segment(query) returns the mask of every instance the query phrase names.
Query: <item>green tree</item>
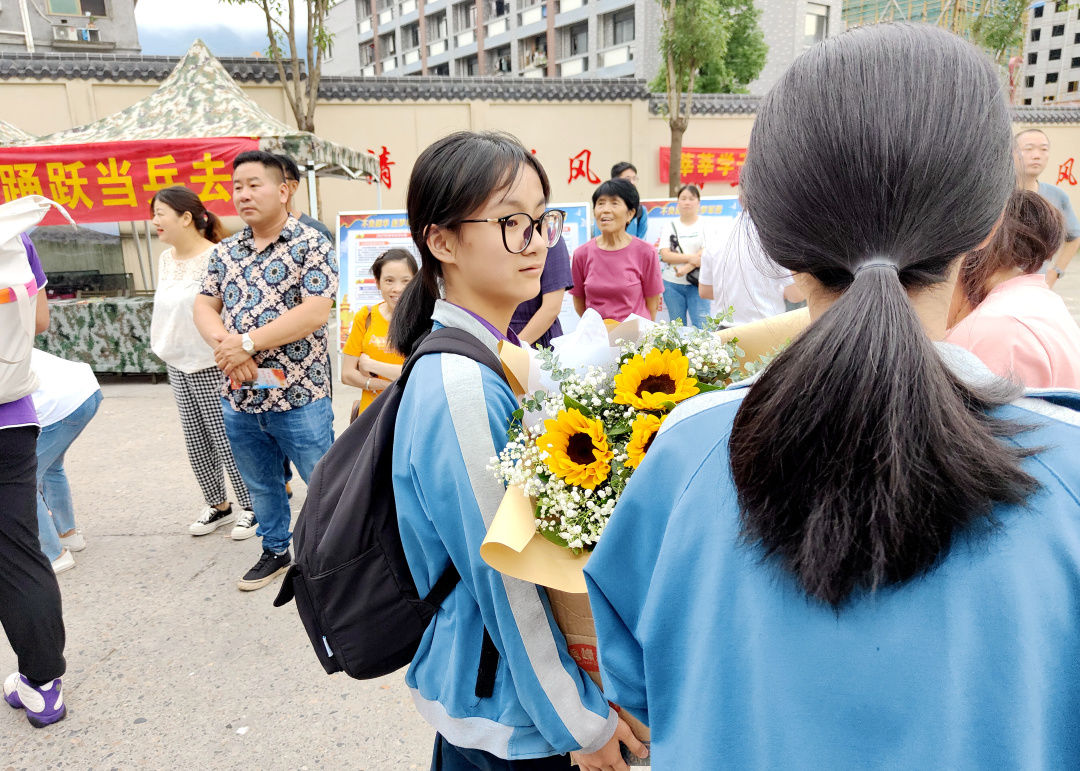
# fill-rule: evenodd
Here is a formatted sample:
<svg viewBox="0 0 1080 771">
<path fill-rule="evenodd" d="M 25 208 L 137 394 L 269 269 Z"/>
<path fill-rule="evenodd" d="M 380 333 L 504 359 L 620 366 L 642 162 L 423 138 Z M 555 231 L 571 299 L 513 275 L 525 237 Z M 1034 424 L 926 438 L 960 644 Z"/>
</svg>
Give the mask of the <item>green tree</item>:
<svg viewBox="0 0 1080 771">
<path fill-rule="evenodd" d="M 681 182 L 681 161 L 683 138 L 691 117 L 694 93 L 744 93 L 748 83 L 758 76 L 764 66 L 767 50 L 758 22 L 760 11 L 754 7 L 752 0 L 659 0 L 662 21 L 661 50 L 664 64 L 652 90 L 667 93 L 666 111 L 671 134 L 670 147 L 669 195 L 674 196 Z"/>
<path fill-rule="evenodd" d="M 219 0 L 224 3 L 236 6 L 255 6 L 264 13 L 269 46 L 266 53 L 276 66 L 280 80 L 299 130 L 314 132 L 314 113 L 316 107 L 323 59 L 331 44 L 332 36 L 325 28 L 326 16 L 333 0 Z M 306 25 L 305 51 L 298 51 L 298 23 Z M 304 18 L 298 20 L 298 12 L 304 13 Z M 301 75 L 306 69 L 306 78 Z"/>
<path fill-rule="evenodd" d="M 972 24 L 971 28 L 973 40 L 987 50 L 995 59 L 998 64 L 1004 65 L 1010 53 L 1019 50 L 1023 44 L 1025 20 L 1029 5 L 1029 0 L 987 0 Z"/>
</svg>

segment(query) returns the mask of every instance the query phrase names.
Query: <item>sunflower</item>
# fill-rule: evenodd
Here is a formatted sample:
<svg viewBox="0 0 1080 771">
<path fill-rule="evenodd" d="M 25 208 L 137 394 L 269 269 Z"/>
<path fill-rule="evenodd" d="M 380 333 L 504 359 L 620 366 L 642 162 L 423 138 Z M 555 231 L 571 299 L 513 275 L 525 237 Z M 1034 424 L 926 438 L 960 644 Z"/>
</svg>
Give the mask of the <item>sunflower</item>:
<svg viewBox="0 0 1080 771">
<path fill-rule="evenodd" d="M 569 484 L 592 490 L 607 479 L 610 473 L 610 464 L 613 457 L 601 421 L 589 418 L 576 409 L 559 411 L 557 418 L 545 420 L 545 432 L 537 441 L 537 446 L 548 454 L 544 462 L 551 471 Z"/>
<path fill-rule="evenodd" d="M 653 349 L 643 358 L 639 353 L 624 364 L 614 379 L 615 389 L 614 403 L 625 404 L 640 410 L 663 410 L 665 403 L 678 403 L 698 393 L 697 380 L 688 376 L 689 359 L 678 350 L 665 350 Z"/>
<path fill-rule="evenodd" d="M 644 458 L 652 443 L 663 421 L 660 417 L 647 413 L 641 413 L 636 418 L 631 427 L 631 438 L 627 445 L 626 450 L 628 457 L 625 465 L 631 468 L 637 468 Z"/>
</svg>

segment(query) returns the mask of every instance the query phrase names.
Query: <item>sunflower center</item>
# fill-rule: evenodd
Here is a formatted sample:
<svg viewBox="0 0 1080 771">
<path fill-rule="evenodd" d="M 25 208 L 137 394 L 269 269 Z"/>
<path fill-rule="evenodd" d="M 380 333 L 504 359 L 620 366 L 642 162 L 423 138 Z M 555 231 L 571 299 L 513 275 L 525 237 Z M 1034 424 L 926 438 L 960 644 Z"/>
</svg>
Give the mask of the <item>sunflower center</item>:
<svg viewBox="0 0 1080 771">
<path fill-rule="evenodd" d="M 642 450 L 642 454 L 646 454 L 649 450 L 658 433 L 657 431 L 654 431 L 649 437 L 645 443 Z"/>
<path fill-rule="evenodd" d="M 593 453 L 594 447 L 592 438 L 587 433 L 577 433 L 568 438 L 566 454 L 571 461 L 579 465 L 587 465 L 594 462 L 595 458 Z"/>
<path fill-rule="evenodd" d="M 638 388 L 638 396 L 646 392 L 655 393 L 674 394 L 676 391 L 676 385 L 674 380 L 667 374 L 657 374 L 644 378 L 641 382 Z"/>
</svg>

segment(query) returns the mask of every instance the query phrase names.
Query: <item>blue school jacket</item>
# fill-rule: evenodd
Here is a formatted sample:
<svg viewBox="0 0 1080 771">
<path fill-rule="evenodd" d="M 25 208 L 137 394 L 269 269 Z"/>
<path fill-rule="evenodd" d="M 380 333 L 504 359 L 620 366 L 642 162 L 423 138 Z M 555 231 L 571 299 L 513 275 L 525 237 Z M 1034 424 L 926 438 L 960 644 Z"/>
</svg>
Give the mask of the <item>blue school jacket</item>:
<svg viewBox="0 0 1080 771">
<path fill-rule="evenodd" d="M 480 749 L 509 760 L 544 757 L 576 750 L 593 753 L 613 736 L 618 718 L 599 690 L 568 654 L 563 636 L 554 623 L 545 592 L 537 586 L 496 572 L 480 559 L 479 549 L 505 490 L 487 466 L 505 444 L 509 420 L 518 403 L 508 384 L 486 366 L 453 354 L 431 354 L 417 362 L 405 390 L 396 421 L 393 463 L 393 484 L 403 548 L 420 595 L 424 597 L 452 559 L 462 578 L 430 624 L 405 678 L 416 705 L 426 720 L 453 745 Z M 478 699 L 474 693 L 485 625 L 500 653 L 493 697 Z M 464 328 L 496 350 L 496 337 L 466 312 L 440 300 L 433 317 L 437 325 Z"/>
<path fill-rule="evenodd" d="M 739 517 L 727 451 L 730 429 L 744 391 L 710 393 L 687 401 L 672 413 L 626 490 L 585 570 L 599 638 L 599 661 L 607 696 L 651 725 L 653 769 L 1059 769 L 1080 767 L 1080 411 L 1080 392 L 1033 393 L 1000 410 L 999 416 L 1034 426 L 1015 440 L 1025 447 L 1045 447 L 1022 464 L 1043 486 L 1024 507 L 1000 506 L 994 513 L 1002 526 L 986 535 L 959 534 L 949 554 L 930 572 L 903 585 L 861 595 L 838 612 L 804 595 L 791 575 L 739 540 Z M 940 346 L 945 361 L 967 381 L 993 376 L 971 355 L 952 346 Z"/>
</svg>

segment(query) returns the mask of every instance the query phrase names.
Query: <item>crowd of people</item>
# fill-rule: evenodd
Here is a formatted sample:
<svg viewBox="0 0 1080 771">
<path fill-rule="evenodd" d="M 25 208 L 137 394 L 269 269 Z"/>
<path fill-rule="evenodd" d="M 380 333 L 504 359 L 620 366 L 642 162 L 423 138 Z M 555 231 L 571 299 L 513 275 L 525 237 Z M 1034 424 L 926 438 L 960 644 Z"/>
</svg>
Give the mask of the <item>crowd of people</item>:
<svg viewBox="0 0 1080 771">
<path fill-rule="evenodd" d="M 694 184 L 678 189 L 678 214 L 650 244 L 633 165 L 621 162 L 591 196 L 596 232 L 570 256 L 562 239 L 565 212 L 549 208 L 550 184 L 540 160 L 511 135 L 462 131 L 436 141 L 415 160 L 407 193 L 408 221 L 418 255 L 391 248 L 371 266 L 382 300 L 357 312 L 344 348 L 341 382 L 363 391 L 353 413 L 373 408 L 425 334 L 440 326 L 461 329 L 486 344 L 545 345 L 562 332 L 558 316 L 567 291 L 579 316 L 591 307 L 607 320 L 666 313 L 696 327 L 733 305 L 735 326 L 775 315 L 805 300 L 812 324 L 753 379 L 691 399 L 671 413 L 627 489 L 585 570 L 598 636 L 603 690 L 574 662 L 541 587 L 498 574 L 478 553 L 504 491 L 487 469 L 519 404 L 510 386 L 491 369 L 459 356 L 435 353 L 418 360 L 402 395 L 394 441 L 393 491 L 404 553 L 422 597 L 451 563 L 461 577 L 425 635 L 405 677 L 418 711 L 437 730 L 432 769 L 626 769 L 623 749 L 662 768 L 839 766 L 1069 766 L 1080 740 L 1080 630 L 1075 619 L 1080 571 L 1080 329 L 1052 288 L 1080 244 L 1080 225 L 1062 191 L 1038 181 L 1049 147 L 1041 131 L 1013 132 L 996 72 L 969 44 L 932 26 L 878 25 L 826 40 L 801 56 L 760 106 L 741 179 L 744 212 L 728 233 L 709 227 Z M 260 537 L 263 555 L 237 583 L 246 592 L 266 586 L 290 566 L 289 464 L 306 480 L 334 439 L 328 321 L 338 272 L 328 230 L 292 207 L 300 172 L 289 158 L 254 150 L 235 158 L 233 202 L 246 227 L 230 237 L 191 191 L 178 186 L 157 192 L 150 211 L 163 244 L 152 334 L 153 349 L 166 363 L 189 459 L 205 505 L 188 531 L 201 536 L 231 524 L 233 539 Z M 56 577 L 84 546 L 63 467 L 64 454 L 97 411 L 102 395 L 89 367 L 34 353 L 38 389 L 1 403 L 0 615 L 20 665 L 4 684 L 5 699 L 40 727 L 63 718 L 64 633 Z M 46 328 L 45 275 L 30 240 L 20 246 L 38 296 L 36 330 Z M 473 690 L 487 637 L 499 652 L 489 696 Z M 646 749 L 611 702 L 645 721 L 653 734 Z M 949 180 L 911 169 L 955 169 Z M 860 153 L 836 154 L 856 134 Z M 913 132 L 913 115 L 933 125 Z"/>
</svg>

